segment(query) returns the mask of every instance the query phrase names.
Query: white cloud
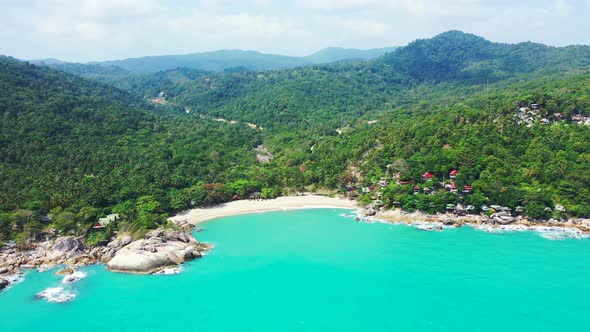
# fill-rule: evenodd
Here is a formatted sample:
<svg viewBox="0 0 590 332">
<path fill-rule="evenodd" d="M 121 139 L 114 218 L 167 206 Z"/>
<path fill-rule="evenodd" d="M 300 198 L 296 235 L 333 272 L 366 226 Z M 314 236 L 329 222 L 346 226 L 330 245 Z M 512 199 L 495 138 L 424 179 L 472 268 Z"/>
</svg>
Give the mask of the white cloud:
<svg viewBox="0 0 590 332">
<path fill-rule="evenodd" d="M 324 10 L 330 11 L 337 10 L 345 10 L 365 8 L 374 5 L 380 1 L 377 0 L 300 0 L 300 2 L 305 8 Z"/>
<path fill-rule="evenodd" d="M 475 9 L 479 9 L 487 7 L 481 0 L 449 0 L 445 1 L 431 0 L 298 0 L 303 7 L 313 10 L 320 10 L 328 12 L 343 10 L 357 11 L 362 10 L 366 12 L 395 14 L 401 12 L 422 16 L 431 16 L 462 15 L 471 12 Z"/>
<path fill-rule="evenodd" d="M 76 9 L 77 6 L 80 12 L 84 17 L 102 20 L 100 19 L 125 18 L 129 18 L 144 17 L 154 15 L 159 11 L 164 9 L 156 1 L 152 0 L 84 0 L 80 1 L 68 0 L 59 0 L 65 4 L 63 5 Z"/>
<path fill-rule="evenodd" d="M 362 34 L 368 35 L 372 35 L 381 36 L 387 33 L 391 28 L 385 23 L 379 21 L 365 20 L 354 20 L 350 22 L 350 26 L 352 30 Z"/>
<path fill-rule="evenodd" d="M 98 60 L 150 55 L 198 52 L 226 48 L 238 48 L 285 54 L 302 55 L 330 46 L 366 48 L 402 45 L 417 38 L 426 38 L 451 29 L 458 29 L 478 34 L 496 41 L 514 42 L 530 40 L 554 44 L 590 43 L 590 23 L 586 18 L 590 0 L 445 0 L 244 0 L 240 1 L 228 0 L 171 1 L 157 0 L 0 0 L 0 53 L 25 58 L 54 57 L 69 60 Z"/>
</svg>

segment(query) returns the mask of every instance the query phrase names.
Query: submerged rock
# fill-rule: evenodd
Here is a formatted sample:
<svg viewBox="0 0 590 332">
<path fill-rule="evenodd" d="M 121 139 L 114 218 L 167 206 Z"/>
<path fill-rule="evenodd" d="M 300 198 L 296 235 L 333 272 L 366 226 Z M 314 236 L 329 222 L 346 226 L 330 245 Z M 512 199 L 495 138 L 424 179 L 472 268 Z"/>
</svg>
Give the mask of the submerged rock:
<svg viewBox="0 0 590 332">
<path fill-rule="evenodd" d="M 10 282 L 9 281 L 2 278 L 0 278 L 0 291 L 4 290 L 6 288 L 10 285 Z"/>
<path fill-rule="evenodd" d="M 107 264 L 107 268 L 112 271 L 118 272 L 142 274 L 151 274 L 167 268 L 173 268 L 185 262 L 202 256 L 204 251 L 208 250 L 210 246 L 200 243 L 191 236 L 183 232 L 168 230 L 156 230 L 146 234 L 149 238 L 136 241 L 120 249 Z"/>
<path fill-rule="evenodd" d="M 56 272 L 55 275 L 61 276 L 65 276 L 70 275 L 74 273 L 75 273 L 75 269 L 71 267 L 66 267 Z"/>
</svg>

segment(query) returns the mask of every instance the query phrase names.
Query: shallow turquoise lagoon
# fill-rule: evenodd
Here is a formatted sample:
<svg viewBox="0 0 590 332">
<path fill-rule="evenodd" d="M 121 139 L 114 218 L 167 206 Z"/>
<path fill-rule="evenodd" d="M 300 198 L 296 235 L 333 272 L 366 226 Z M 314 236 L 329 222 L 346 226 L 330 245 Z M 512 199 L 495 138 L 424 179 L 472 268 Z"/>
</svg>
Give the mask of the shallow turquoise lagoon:
<svg viewBox="0 0 590 332">
<path fill-rule="evenodd" d="M 50 287 L 59 287 L 61 278 L 50 273 L 28 272 L 25 281 L 0 294 L 0 331 L 282 331 L 590 331 L 590 239 L 553 241 L 541 238 L 534 232 L 491 234 L 467 228 L 428 232 L 402 225 L 357 223 L 340 215 L 347 211 L 334 209 L 317 209 L 242 215 L 215 220 L 203 224 L 205 231 L 197 234 L 197 239 L 214 243 L 217 247 L 205 258 L 186 264 L 182 274 L 165 276 L 138 276 L 109 273 L 102 265 L 84 269 L 88 276 L 70 287 L 78 296 L 70 303 L 51 303 L 33 298 L 36 293 Z"/>
</svg>

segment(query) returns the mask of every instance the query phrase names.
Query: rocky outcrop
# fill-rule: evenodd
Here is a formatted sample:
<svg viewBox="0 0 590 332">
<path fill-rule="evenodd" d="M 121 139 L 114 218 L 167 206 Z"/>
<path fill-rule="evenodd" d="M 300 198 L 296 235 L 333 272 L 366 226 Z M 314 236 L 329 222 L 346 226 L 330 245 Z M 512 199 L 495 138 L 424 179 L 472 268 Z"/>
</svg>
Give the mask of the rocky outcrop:
<svg viewBox="0 0 590 332">
<path fill-rule="evenodd" d="M 56 265 L 66 264 L 65 274 L 79 267 L 100 263 L 109 263 L 111 270 L 116 271 L 135 273 L 151 273 L 157 271 L 163 267 L 175 267 L 185 261 L 199 257 L 210 247 L 198 242 L 185 232 L 161 229 L 147 233 L 146 239 L 133 242 L 133 238 L 126 234 L 121 234 L 107 245 L 98 247 L 85 248 L 82 239 L 70 236 L 34 243 L 33 249 L 26 251 L 20 251 L 12 242 L 0 249 L 0 275 L 10 275 L 18 273 L 20 269 L 37 268 L 42 271 Z M 122 251 L 121 255 L 115 260 L 119 251 Z"/>
<path fill-rule="evenodd" d="M 370 207 L 369 208 L 365 210 L 365 216 L 375 216 L 377 212 L 374 208 Z"/>
<path fill-rule="evenodd" d="M 461 227 L 462 227 L 464 223 L 463 220 L 459 219 L 444 219 L 440 221 L 446 226 Z"/>
<path fill-rule="evenodd" d="M 516 221 L 516 218 L 511 216 L 510 213 L 504 212 L 497 212 L 499 213 L 495 213 L 490 216 L 490 219 L 502 225 L 506 225 L 512 223 Z"/>
<path fill-rule="evenodd" d="M 32 250 L 24 251 L 19 250 L 13 247 L 10 247 L 0 251 L 0 271 L 6 274 L 13 274 L 22 268 L 36 268 L 56 265 L 64 263 L 69 260 L 74 260 L 84 254 L 84 248 L 81 242 L 78 238 L 68 236 L 58 238 L 54 241 L 48 241 L 37 243 L 36 242 Z"/>
<path fill-rule="evenodd" d="M 119 272 L 141 274 L 152 274 L 166 268 L 175 267 L 185 262 L 202 256 L 204 252 L 211 248 L 210 246 L 200 243 L 191 236 L 181 231 L 167 230 L 156 230 L 148 233 L 147 238 L 133 242 L 120 249 L 107 264 L 107 268 L 112 271 Z"/>
<path fill-rule="evenodd" d="M 133 241 L 133 238 L 129 235 L 124 235 L 120 236 L 116 239 L 108 243 L 107 246 L 109 248 L 118 249 L 125 246 L 129 244 Z"/>
<path fill-rule="evenodd" d="M 53 246 L 53 250 L 62 253 L 66 255 L 71 255 L 83 249 L 82 243 L 77 239 L 71 236 L 67 236 L 65 237 L 61 237 L 56 240 Z"/>
<path fill-rule="evenodd" d="M 195 225 L 190 223 L 185 219 L 181 219 L 179 220 L 175 220 L 174 222 L 178 228 L 186 232 L 191 231 L 194 229 L 195 229 Z"/>
</svg>

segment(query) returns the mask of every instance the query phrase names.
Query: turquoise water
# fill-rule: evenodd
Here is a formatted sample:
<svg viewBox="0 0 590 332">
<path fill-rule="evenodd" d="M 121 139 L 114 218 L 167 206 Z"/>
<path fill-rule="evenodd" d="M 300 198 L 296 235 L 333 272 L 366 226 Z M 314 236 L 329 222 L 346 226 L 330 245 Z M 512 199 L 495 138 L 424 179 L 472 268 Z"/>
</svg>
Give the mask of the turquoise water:
<svg viewBox="0 0 590 332">
<path fill-rule="evenodd" d="M 428 232 L 402 225 L 364 224 L 340 216 L 344 210 L 322 209 L 278 212 L 230 217 L 204 223 L 205 231 L 197 234 L 199 240 L 215 243 L 216 247 L 207 257 L 185 264 L 183 273 L 169 276 L 138 276 L 110 273 L 102 266 L 85 267 L 88 276 L 71 287 L 79 295 L 70 303 L 51 303 L 34 299 L 34 294 L 48 287 L 57 287 L 62 279 L 50 273 L 28 272 L 25 281 L 0 294 L 0 331 L 60 331 L 78 329 L 84 331 L 425 331 L 590 331 L 590 240 L 553 241 L 541 238 L 534 232 L 491 234 L 467 228 Z"/>
</svg>

